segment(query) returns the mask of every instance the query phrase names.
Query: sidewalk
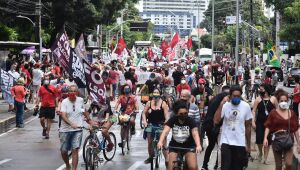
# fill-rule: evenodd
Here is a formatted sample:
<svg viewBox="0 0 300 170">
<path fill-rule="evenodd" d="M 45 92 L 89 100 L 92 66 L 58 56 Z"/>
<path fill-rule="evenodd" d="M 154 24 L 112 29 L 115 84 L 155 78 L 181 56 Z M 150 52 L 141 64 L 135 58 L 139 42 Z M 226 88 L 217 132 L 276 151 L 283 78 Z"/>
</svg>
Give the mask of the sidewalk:
<svg viewBox="0 0 300 170">
<path fill-rule="evenodd" d="M 13 112 L 8 112 L 8 108 L 9 108 L 7 103 L 2 99 L 0 99 L 0 134 L 5 132 L 9 130 L 12 125 L 15 124 L 15 113 Z M 24 113 L 24 119 L 29 118 L 33 113 L 32 108 L 35 106 L 32 104 L 27 104 L 29 111 L 25 112 Z"/>
</svg>

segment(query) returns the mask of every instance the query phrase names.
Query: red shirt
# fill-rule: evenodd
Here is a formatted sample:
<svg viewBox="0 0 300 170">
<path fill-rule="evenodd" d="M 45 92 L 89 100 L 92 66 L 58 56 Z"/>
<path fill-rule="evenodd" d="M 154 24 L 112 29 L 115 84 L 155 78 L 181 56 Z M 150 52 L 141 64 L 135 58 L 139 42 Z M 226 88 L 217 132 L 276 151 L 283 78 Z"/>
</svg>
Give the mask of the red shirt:
<svg viewBox="0 0 300 170">
<path fill-rule="evenodd" d="M 277 109 L 273 109 L 270 113 L 265 123 L 264 124 L 265 127 L 270 129 L 270 133 L 272 133 L 276 132 L 280 130 L 288 130 L 288 120 L 286 120 L 281 116 L 279 114 L 276 110 Z M 293 133 L 297 131 L 299 127 L 299 124 L 298 119 L 294 111 L 290 110 L 290 117 L 291 115 L 290 122 L 290 132 Z"/>
<path fill-rule="evenodd" d="M 294 95 L 293 98 L 293 102 L 296 103 L 300 103 L 300 95 L 298 94 L 299 95 Z M 299 92 L 299 89 L 296 87 L 295 87 L 293 92 L 295 93 Z"/>
<path fill-rule="evenodd" d="M 131 95 L 129 100 L 128 97 L 124 95 L 121 95 L 118 100 L 119 104 L 120 102 L 121 108 L 123 108 L 121 107 L 125 108 L 125 111 L 121 112 L 124 114 L 128 114 L 129 115 L 133 113 L 134 110 L 135 112 L 135 105 L 137 101 L 137 100 L 136 96 L 132 95 Z"/>
<path fill-rule="evenodd" d="M 39 91 L 39 95 L 41 102 L 41 106 L 44 107 L 55 107 L 55 101 L 57 96 L 58 98 L 58 93 L 56 88 L 52 85 L 48 85 L 48 89 L 54 93 L 49 92 L 44 86 L 41 86 L 40 90 Z"/>
<path fill-rule="evenodd" d="M 25 101 L 25 96 L 27 92 L 26 91 L 25 87 L 20 85 L 17 85 L 11 88 L 11 93 L 13 97 L 14 95 L 14 97 L 17 102 L 24 103 Z"/>
<path fill-rule="evenodd" d="M 118 72 L 114 70 L 110 70 L 109 72 L 109 76 L 111 79 L 113 84 L 117 84 L 119 79 L 119 73 Z"/>
<path fill-rule="evenodd" d="M 271 85 L 272 79 L 270 78 L 266 78 L 264 82 L 264 84 Z"/>
<path fill-rule="evenodd" d="M 186 83 L 184 85 L 180 84 L 179 83 L 176 87 L 176 92 L 180 94 L 181 94 L 181 91 L 185 89 L 191 91 L 191 90 L 190 86 Z"/>
<path fill-rule="evenodd" d="M 105 82 L 104 80 L 104 85 L 105 83 L 106 90 L 110 90 L 110 85 L 114 84 L 113 83 L 111 78 L 108 78 Z"/>
</svg>

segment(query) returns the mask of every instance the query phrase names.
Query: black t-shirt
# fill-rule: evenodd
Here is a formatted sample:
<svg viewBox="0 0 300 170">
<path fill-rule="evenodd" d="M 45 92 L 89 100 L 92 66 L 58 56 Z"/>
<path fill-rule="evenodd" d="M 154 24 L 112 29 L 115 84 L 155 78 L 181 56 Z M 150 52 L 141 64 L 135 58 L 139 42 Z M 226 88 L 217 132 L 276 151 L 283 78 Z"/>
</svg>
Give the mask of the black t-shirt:
<svg viewBox="0 0 300 170">
<path fill-rule="evenodd" d="M 181 78 L 185 76 L 184 75 L 182 72 L 178 71 L 174 71 L 172 75 L 172 76 L 174 80 L 174 84 L 175 88 L 179 83 L 180 85 Z"/>
<path fill-rule="evenodd" d="M 192 89 L 192 93 L 191 93 L 196 99 L 196 101 L 198 97 L 199 99 L 198 95 L 204 95 L 204 92 L 202 91 L 200 91 L 199 87 L 195 87 L 197 88 Z M 209 105 L 208 104 L 208 97 L 211 96 L 212 96 L 213 92 L 209 87 L 205 87 L 205 92 L 207 93 L 207 97 L 205 102 L 205 106 Z"/>
<path fill-rule="evenodd" d="M 196 122 L 191 118 L 189 116 L 183 124 L 179 123 L 178 117 L 177 116 L 173 116 L 167 121 L 166 125 L 172 128 L 172 138 L 169 144 L 169 146 L 174 147 L 190 148 L 194 148 L 195 146 L 195 142 L 192 135 L 192 129 L 197 127 Z"/>
<path fill-rule="evenodd" d="M 147 80 L 145 84 L 147 85 L 149 93 L 153 93 L 154 90 L 159 84 L 158 80 L 150 81 L 152 80 Z"/>
<path fill-rule="evenodd" d="M 216 71 L 214 75 L 215 79 L 215 83 L 217 84 L 221 84 L 223 81 L 224 76 L 225 78 L 225 73 L 221 71 L 217 71 L 217 73 Z"/>
<path fill-rule="evenodd" d="M 244 80 L 249 80 L 250 78 L 250 71 L 249 70 L 245 70 L 244 76 Z"/>
</svg>

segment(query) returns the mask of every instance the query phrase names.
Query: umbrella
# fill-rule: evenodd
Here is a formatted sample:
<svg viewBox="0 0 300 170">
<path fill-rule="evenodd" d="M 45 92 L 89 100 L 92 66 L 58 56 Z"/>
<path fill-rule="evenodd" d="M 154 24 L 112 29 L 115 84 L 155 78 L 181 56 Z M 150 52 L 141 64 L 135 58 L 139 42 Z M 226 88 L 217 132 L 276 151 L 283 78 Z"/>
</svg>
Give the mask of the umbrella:
<svg viewBox="0 0 300 170">
<path fill-rule="evenodd" d="M 28 47 L 23 50 L 22 50 L 20 54 L 26 54 L 30 55 L 34 53 L 36 51 L 35 46 L 32 46 Z M 50 49 L 42 48 L 42 53 L 48 53 L 52 51 Z"/>
</svg>

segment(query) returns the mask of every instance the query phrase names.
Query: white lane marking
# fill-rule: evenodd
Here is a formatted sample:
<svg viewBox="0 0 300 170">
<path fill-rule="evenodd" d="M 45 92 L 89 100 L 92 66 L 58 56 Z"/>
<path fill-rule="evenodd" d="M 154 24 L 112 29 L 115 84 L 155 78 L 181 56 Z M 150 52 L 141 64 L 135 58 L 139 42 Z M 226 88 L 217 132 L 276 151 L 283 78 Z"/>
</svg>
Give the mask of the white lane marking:
<svg viewBox="0 0 300 170">
<path fill-rule="evenodd" d="M 13 159 L 5 159 L 0 161 L 0 165 L 1 165 L 12 160 Z"/>
<path fill-rule="evenodd" d="M 8 131 L 4 133 L 0 134 L 0 137 L 4 136 L 8 134 L 17 129 L 19 128 L 13 128 Z M 34 120 L 38 118 L 38 116 L 35 117 L 29 120 L 24 123 L 25 125 L 28 124 Z"/>
<path fill-rule="evenodd" d="M 135 170 L 144 162 L 140 161 L 136 161 L 138 162 L 135 162 L 132 166 L 127 169 L 128 170 Z"/>
</svg>

